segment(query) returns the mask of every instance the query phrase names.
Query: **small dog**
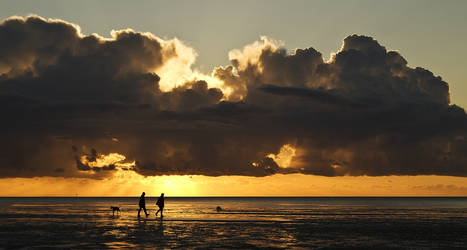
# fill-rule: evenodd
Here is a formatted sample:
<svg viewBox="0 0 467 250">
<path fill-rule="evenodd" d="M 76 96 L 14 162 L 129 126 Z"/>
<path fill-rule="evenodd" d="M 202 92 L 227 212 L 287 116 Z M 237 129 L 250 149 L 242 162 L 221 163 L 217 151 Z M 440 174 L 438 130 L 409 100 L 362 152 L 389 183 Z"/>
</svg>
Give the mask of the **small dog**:
<svg viewBox="0 0 467 250">
<path fill-rule="evenodd" d="M 110 209 L 112 209 L 113 213 L 113 217 L 115 212 L 116 210 L 117 212 L 117 216 L 119 214 L 120 210 L 120 208 L 118 207 L 111 206 Z"/>
<path fill-rule="evenodd" d="M 222 210 L 223 209 L 219 206 L 216 207 L 217 212 L 221 212 Z"/>
</svg>

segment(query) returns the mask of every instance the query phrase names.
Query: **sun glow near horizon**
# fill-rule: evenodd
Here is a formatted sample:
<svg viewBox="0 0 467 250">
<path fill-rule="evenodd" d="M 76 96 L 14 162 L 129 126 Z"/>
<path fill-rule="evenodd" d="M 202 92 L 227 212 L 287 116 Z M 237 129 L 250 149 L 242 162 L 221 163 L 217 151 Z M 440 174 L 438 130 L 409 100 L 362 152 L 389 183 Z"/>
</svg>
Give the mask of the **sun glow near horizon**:
<svg viewBox="0 0 467 250">
<path fill-rule="evenodd" d="M 165 176 L 151 176 L 145 177 L 132 171 L 117 170 L 113 176 L 103 179 L 48 177 L 22 178 L 4 178 L 0 184 L 0 196 L 138 196 L 144 191 L 149 196 L 158 196 L 161 192 L 169 196 L 467 196 L 467 182 L 465 177 L 438 176 L 391 176 L 373 177 L 365 176 L 353 177 L 349 176 L 337 177 L 327 177 L 311 175 L 295 174 L 284 175 L 280 174 L 264 177 L 228 176 L 212 177 L 195 175 Z"/>
<path fill-rule="evenodd" d="M 143 176 L 134 171 L 135 161 L 125 162 L 126 157 L 120 153 L 97 154 L 95 161 L 88 162 L 86 154 L 80 157 L 81 163 L 97 169 L 112 165 L 116 168 L 110 171 L 108 176 L 104 178 L 76 178 L 51 177 L 17 178 L 4 178 L 0 184 L 0 196 L 139 196 L 142 191 L 146 192 L 148 196 L 157 196 L 161 193 L 166 193 L 167 196 L 467 196 L 467 177 L 460 177 L 427 175 L 409 176 L 349 176 L 329 177 L 313 175 L 295 174 L 277 174 L 265 177 L 231 176 L 174 175 L 152 176 Z M 293 145 L 285 144 L 276 155 L 272 154 L 267 155 L 284 168 L 291 167 L 296 150 Z M 91 177 L 94 170 L 89 173 Z"/>
</svg>

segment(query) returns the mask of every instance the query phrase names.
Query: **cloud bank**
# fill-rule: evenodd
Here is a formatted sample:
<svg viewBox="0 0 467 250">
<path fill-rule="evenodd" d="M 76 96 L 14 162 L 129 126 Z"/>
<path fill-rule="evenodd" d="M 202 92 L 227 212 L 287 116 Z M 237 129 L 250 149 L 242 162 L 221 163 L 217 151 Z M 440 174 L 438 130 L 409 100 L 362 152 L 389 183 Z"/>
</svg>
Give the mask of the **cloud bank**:
<svg viewBox="0 0 467 250">
<path fill-rule="evenodd" d="M 0 112 L 3 119 L 0 125 L 0 177 L 26 177 L 47 176 L 103 178 L 118 170 L 133 171 L 145 176 L 182 174 L 215 176 L 226 175 L 263 176 L 279 173 L 300 173 L 328 176 L 357 175 L 440 175 L 467 176 L 467 117 L 463 109 L 450 103 L 448 84 L 428 70 L 421 68 L 411 68 L 399 52 L 387 50 L 370 36 L 352 35 L 345 38 L 341 49 L 326 63 L 320 53 L 312 47 L 288 53 L 279 42 L 266 38 L 229 53 L 230 65 L 217 67 L 209 76 L 192 69 L 196 54 L 193 49 L 177 39 L 165 40 L 151 34 L 127 30 L 112 31 L 110 39 L 95 34 L 83 35 L 77 25 L 60 20 L 30 16 L 9 18 L 0 23 Z"/>
</svg>

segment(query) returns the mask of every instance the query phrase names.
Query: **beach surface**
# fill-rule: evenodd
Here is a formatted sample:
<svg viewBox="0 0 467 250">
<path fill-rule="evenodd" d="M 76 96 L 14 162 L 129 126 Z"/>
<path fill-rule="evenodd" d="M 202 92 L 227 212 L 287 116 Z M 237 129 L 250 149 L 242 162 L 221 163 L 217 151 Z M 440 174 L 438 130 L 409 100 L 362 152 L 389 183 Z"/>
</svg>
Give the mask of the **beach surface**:
<svg viewBox="0 0 467 250">
<path fill-rule="evenodd" d="M 340 248 L 353 249 L 465 249 L 467 240 L 467 198 L 432 198 L 334 197 L 287 198 L 283 197 L 198 197 L 194 198 L 182 197 L 167 197 L 163 220 L 155 215 L 155 202 L 158 197 L 148 197 L 145 203 L 151 215 L 137 218 L 138 197 L 55 197 L 53 198 L 0 198 L 0 248 L 127 248 L 235 248 L 239 249 L 254 248 L 298 248 L 331 249 Z M 110 206 L 119 206 L 122 213 L 113 215 Z M 216 212 L 217 205 L 221 207 L 223 211 Z"/>
</svg>

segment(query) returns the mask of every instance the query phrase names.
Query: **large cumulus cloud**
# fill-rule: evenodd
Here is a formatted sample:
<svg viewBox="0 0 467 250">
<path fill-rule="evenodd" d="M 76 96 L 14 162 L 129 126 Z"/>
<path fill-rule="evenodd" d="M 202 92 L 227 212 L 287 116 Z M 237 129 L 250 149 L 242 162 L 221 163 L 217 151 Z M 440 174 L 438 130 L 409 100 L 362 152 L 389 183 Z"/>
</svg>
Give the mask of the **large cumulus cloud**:
<svg viewBox="0 0 467 250">
<path fill-rule="evenodd" d="M 298 49 L 290 54 L 275 42 L 266 38 L 229 53 L 232 65 L 215 68 L 211 76 L 201 79 L 197 73 L 192 79 L 174 79 L 174 74 L 164 74 L 170 67 L 172 72 L 196 73 L 185 65 L 178 71 L 176 62 L 193 61 L 193 57 L 184 59 L 187 49 L 177 40 L 163 40 L 151 34 L 125 30 L 112 32 L 112 38 L 81 34 L 78 26 L 59 20 L 46 20 L 36 16 L 10 18 L 0 23 L 0 111 L 4 120 L 0 126 L 0 177 L 65 176 L 103 178 L 119 168 L 147 175 L 182 174 L 263 176 L 278 173 L 301 173 L 331 176 L 342 175 L 406 175 L 429 174 L 467 176 L 466 138 L 467 116 L 462 108 L 450 104 L 448 84 L 426 69 L 409 67 L 406 60 L 396 51 L 388 51 L 371 37 L 353 35 L 344 39 L 343 46 L 327 63 L 314 48 Z M 296 151 L 288 166 L 282 166 L 275 156 L 286 143 Z M 173 81 L 173 88 L 160 87 L 162 80 L 166 85 Z"/>
</svg>

